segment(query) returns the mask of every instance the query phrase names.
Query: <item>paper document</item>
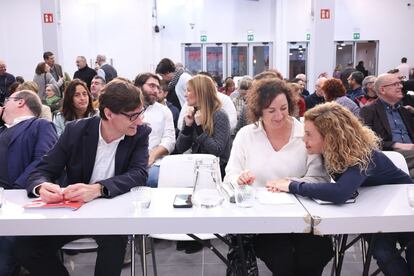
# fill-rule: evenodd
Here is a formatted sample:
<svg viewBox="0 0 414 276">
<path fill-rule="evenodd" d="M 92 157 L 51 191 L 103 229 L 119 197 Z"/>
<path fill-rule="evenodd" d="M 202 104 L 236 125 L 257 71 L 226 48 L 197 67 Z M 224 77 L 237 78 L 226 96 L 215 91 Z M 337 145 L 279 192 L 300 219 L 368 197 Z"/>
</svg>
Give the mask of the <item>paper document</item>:
<svg viewBox="0 0 414 276">
<path fill-rule="evenodd" d="M 281 192 L 275 192 L 277 193 L 270 192 L 265 188 L 260 188 L 258 189 L 257 190 L 256 197 L 258 201 L 262 204 L 273 204 L 277 205 L 286 204 L 294 204 L 295 202 L 292 195 L 287 193 Z"/>
<path fill-rule="evenodd" d="M 68 208 L 74 210 L 76 210 L 80 208 L 80 207 L 85 203 L 81 202 L 63 201 L 58 203 L 47 203 L 45 202 L 41 199 L 36 199 L 31 202 L 22 206 L 25 208 Z"/>
</svg>

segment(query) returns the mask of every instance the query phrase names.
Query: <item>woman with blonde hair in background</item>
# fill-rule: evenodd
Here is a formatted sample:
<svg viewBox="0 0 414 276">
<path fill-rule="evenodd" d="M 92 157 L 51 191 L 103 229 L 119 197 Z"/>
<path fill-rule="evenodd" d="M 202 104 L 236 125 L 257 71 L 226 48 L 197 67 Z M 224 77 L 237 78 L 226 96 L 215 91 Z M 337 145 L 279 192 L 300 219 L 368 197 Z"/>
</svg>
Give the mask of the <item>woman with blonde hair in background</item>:
<svg viewBox="0 0 414 276">
<path fill-rule="evenodd" d="M 312 183 L 288 179 L 280 179 L 267 184 L 269 190 L 291 193 L 332 202 L 336 204 L 343 204 L 356 193 L 358 188 L 362 186 L 374 186 L 388 184 L 403 184 L 412 183 L 411 177 L 395 166 L 393 162 L 379 150 L 379 139 L 372 130 L 365 126 L 346 108 L 336 103 L 325 103 L 315 107 L 305 113 L 305 135 L 304 140 L 309 154 L 323 154 L 325 168 L 336 182 Z M 405 259 L 397 253 L 396 244 L 398 240 L 402 248 L 414 238 L 414 233 L 377 233 L 372 241 L 373 257 L 377 260 L 378 265 L 385 275 L 414 275 L 414 250 L 413 246 L 406 248 Z"/>
</svg>

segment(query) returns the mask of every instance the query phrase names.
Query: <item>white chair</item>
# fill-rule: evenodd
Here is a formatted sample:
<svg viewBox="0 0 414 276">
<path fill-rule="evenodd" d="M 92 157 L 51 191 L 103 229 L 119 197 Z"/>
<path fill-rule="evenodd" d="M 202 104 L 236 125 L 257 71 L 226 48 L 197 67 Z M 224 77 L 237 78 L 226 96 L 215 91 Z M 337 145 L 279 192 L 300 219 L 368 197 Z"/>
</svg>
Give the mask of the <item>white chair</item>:
<svg viewBox="0 0 414 276">
<path fill-rule="evenodd" d="M 403 171 L 409 175 L 409 171 L 408 166 L 404 157 L 401 153 L 394 151 L 383 151 L 384 154 L 393 162 L 395 166 L 399 168 Z"/>
</svg>

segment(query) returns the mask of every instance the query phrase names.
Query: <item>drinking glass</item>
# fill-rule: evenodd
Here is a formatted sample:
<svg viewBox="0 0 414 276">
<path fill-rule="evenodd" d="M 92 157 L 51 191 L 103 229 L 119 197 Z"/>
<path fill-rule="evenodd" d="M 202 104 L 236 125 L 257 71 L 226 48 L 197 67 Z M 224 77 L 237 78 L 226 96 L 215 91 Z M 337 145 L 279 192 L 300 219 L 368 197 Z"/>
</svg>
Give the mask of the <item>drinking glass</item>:
<svg viewBox="0 0 414 276">
<path fill-rule="evenodd" d="M 408 203 L 412 209 L 413 207 L 414 209 L 414 185 L 411 185 L 407 186 L 407 195 Z"/>
<path fill-rule="evenodd" d="M 255 188 L 250 185 L 238 185 L 235 189 L 235 196 L 236 206 L 243 208 L 249 208 L 254 206 L 255 200 L 255 192 L 256 192 Z"/>
<path fill-rule="evenodd" d="M 136 211 L 141 211 L 148 208 L 150 206 L 151 200 L 151 187 L 150 187 L 138 186 L 140 187 L 135 187 L 131 188 L 131 192 L 132 202 Z"/>
<path fill-rule="evenodd" d="M 4 192 L 4 188 L 2 187 L 0 187 L 0 208 L 2 207 Z"/>
</svg>

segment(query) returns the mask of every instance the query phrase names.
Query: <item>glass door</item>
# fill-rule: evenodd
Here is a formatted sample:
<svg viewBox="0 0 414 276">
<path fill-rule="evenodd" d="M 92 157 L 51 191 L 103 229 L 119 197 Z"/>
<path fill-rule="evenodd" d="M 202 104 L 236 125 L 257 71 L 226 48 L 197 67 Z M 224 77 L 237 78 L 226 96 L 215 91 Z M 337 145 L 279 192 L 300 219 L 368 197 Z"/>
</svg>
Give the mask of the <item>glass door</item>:
<svg viewBox="0 0 414 276">
<path fill-rule="evenodd" d="M 221 43 L 214 44 L 203 44 L 203 64 L 207 65 L 205 66 L 204 70 L 213 76 L 217 83 L 221 83 L 223 79 L 223 76 L 226 76 L 226 67 L 224 66 L 226 59 L 226 55 L 224 45 Z"/>
<path fill-rule="evenodd" d="M 272 50 L 272 44 L 267 42 L 262 42 L 264 43 L 255 43 L 249 44 L 249 51 L 250 75 L 254 76 L 258 74 L 271 68 L 272 64 L 271 56 Z"/>
<path fill-rule="evenodd" d="M 378 50 L 378 46 L 377 48 L 378 41 L 357 41 L 356 43 L 355 41 L 356 47 L 356 59 L 355 57 L 356 64 L 360 63 L 362 60 L 365 70 L 365 75 L 377 75 L 377 64 Z"/>
<path fill-rule="evenodd" d="M 347 42 L 342 41 L 338 41 L 337 43 L 336 41 L 336 67 L 337 67 L 341 70 L 348 67 L 355 67 L 354 48 L 354 43 L 352 42 L 347 41 Z"/>
<path fill-rule="evenodd" d="M 229 75 L 233 77 L 236 76 L 243 76 L 248 75 L 248 44 L 244 43 L 230 43 L 232 44 L 228 44 L 228 54 L 229 52 L 227 63 L 228 61 L 228 69 L 227 69 L 230 74 Z"/>
<path fill-rule="evenodd" d="M 183 44 L 182 50 L 183 48 L 184 64 L 185 68 L 191 72 L 194 75 L 203 70 L 202 61 L 202 48 L 201 44 L 197 44 L 185 43 L 187 44 Z"/>
<path fill-rule="evenodd" d="M 308 48 L 308 43 L 306 42 L 289 42 L 288 44 L 289 56 L 288 60 L 289 72 L 288 78 L 293 79 L 296 75 L 301 73 L 306 75 L 307 74 L 307 70 Z"/>
</svg>

